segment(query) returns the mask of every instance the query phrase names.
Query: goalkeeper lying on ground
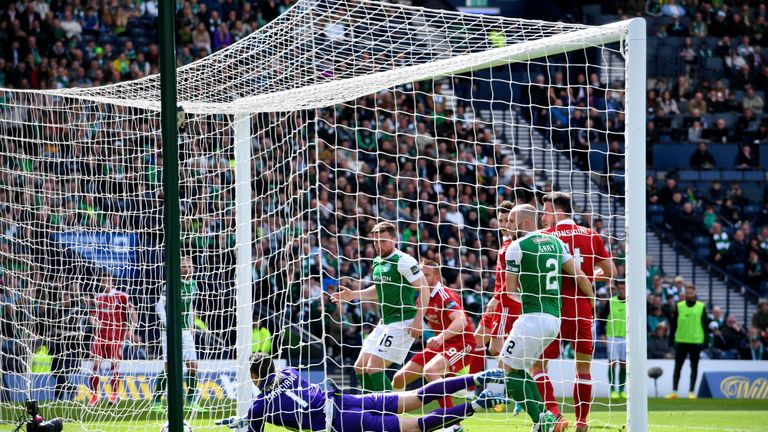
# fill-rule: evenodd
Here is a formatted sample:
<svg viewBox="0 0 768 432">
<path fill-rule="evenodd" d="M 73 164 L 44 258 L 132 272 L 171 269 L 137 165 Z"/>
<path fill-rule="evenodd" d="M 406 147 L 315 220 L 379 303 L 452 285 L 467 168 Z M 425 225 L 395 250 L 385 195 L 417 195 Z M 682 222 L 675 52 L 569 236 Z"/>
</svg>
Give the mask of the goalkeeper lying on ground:
<svg viewBox="0 0 768 432">
<path fill-rule="evenodd" d="M 505 381 L 504 373 L 499 369 L 489 370 L 473 375 L 432 382 L 417 390 L 397 393 L 375 393 L 364 395 L 346 395 L 337 390 L 326 390 L 320 385 L 309 384 L 295 369 L 289 368 L 277 370 L 270 357 L 262 353 L 255 353 L 251 358 L 250 374 L 255 384 L 261 392 L 256 398 L 246 416 L 221 420 L 216 423 L 234 429 L 248 428 L 250 432 L 263 432 L 265 422 L 292 430 L 306 430 L 315 431 L 326 430 L 326 416 L 331 415 L 330 425 L 332 432 L 426 432 L 450 426 L 473 414 L 477 410 L 514 402 L 500 395 L 485 391 L 472 403 L 436 410 L 422 417 L 399 416 L 398 414 L 410 411 L 471 386 Z"/>
</svg>

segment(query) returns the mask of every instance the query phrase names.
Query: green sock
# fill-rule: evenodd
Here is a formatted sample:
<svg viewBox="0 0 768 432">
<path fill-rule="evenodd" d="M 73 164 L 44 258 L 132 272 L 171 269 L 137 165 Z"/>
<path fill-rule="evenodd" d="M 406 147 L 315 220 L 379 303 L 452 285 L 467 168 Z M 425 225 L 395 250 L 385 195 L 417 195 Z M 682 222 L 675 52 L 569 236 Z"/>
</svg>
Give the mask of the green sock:
<svg viewBox="0 0 768 432">
<path fill-rule="evenodd" d="M 368 393 L 375 392 L 379 391 L 377 384 L 379 384 L 373 380 L 371 375 L 367 374 L 359 374 L 357 376 L 359 385 L 363 393 Z"/>
<path fill-rule="evenodd" d="M 193 402 L 196 394 L 197 386 L 197 373 L 188 373 L 186 377 L 186 382 L 188 387 L 187 390 L 187 402 Z"/>
<path fill-rule="evenodd" d="M 377 389 L 376 391 L 387 391 L 392 392 L 392 387 L 391 382 L 385 372 L 381 370 L 381 372 L 374 373 L 369 375 L 371 380 L 374 384 Z"/>
<path fill-rule="evenodd" d="M 615 385 L 615 368 L 613 363 L 609 363 L 608 374 L 609 381 L 610 391 L 614 391 Z"/>
<path fill-rule="evenodd" d="M 626 380 L 626 367 L 622 365 L 621 367 L 620 365 L 619 376 L 619 385 L 620 391 L 624 391 Z"/>
<path fill-rule="evenodd" d="M 506 387 L 508 396 L 520 403 L 524 405 L 526 411 L 534 422 L 538 422 L 540 414 L 544 409 L 541 396 L 532 378 L 523 370 L 507 372 L 508 379 Z"/>
<path fill-rule="evenodd" d="M 155 379 L 155 388 L 153 398 L 153 403 L 159 403 L 162 396 L 166 390 L 166 382 L 167 380 L 165 372 L 161 372 Z"/>
</svg>

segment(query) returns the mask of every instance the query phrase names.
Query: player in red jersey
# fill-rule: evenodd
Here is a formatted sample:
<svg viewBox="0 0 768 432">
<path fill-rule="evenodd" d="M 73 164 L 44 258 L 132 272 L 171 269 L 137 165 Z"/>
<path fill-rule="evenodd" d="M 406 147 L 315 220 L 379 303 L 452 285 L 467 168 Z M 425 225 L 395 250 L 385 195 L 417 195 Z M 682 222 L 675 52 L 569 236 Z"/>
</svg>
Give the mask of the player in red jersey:
<svg viewBox="0 0 768 432">
<path fill-rule="evenodd" d="M 521 304 L 518 299 L 507 293 L 505 285 L 506 271 L 506 262 L 504 258 L 508 247 L 513 241 L 512 234 L 508 228 L 509 216 L 514 204 L 509 201 L 502 201 L 497 211 L 497 216 L 500 234 L 502 235 L 502 243 L 497 256 L 494 295 L 487 305 L 475 335 L 476 348 L 472 356 L 470 367 L 470 373 L 477 373 L 485 369 L 485 347 L 490 343 L 489 350 L 492 356 L 498 355 L 521 310 Z"/>
<path fill-rule="evenodd" d="M 400 370 L 395 375 L 393 381 L 393 389 L 401 390 L 422 375 L 426 381 L 431 382 L 442 379 L 458 372 L 469 364 L 469 355 L 475 347 L 472 324 L 462 306 L 460 297 L 450 288 L 442 285 L 440 278 L 439 264 L 431 260 L 425 259 L 421 261 L 421 268 L 431 289 L 429 301 L 424 317 L 429 326 L 436 334 L 427 341 L 425 349 L 416 355 Z M 449 395 L 439 399 L 440 406 L 444 408 L 453 406 L 451 396 Z"/>
<path fill-rule="evenodd" d="M 588 431 L 587 418 L 590 409 L 592 393 L 591 376 L 591 362 L 593 350 L 593 331 L 594 319 L 592 298 L 578 291 L 573 278 L 563 276 L 561 291 L 561 323 L 560 340 L 556 340 L 546 348 L 540 361 L 532 367 L 531 372 L 548 409 L 560 419 L 555 431 L 563 430 L 568 424 L 559 412 L 559 408 L 555 399 L 552 385 L 546 372 L 549 359 L 559 358 L 561 339 L 572 343 L 576 354 L 576 378 L 573 390 L 576 421 L 576 432 Z M 592 229 L 578 225 L 572 220 L 573 208 L 570 194 L 561 192 L 552 192 L 543 197 L 544 208 L 542 218 L 543 232 L 554 235 L 564 243 L 582 270 L 591 280 L 607 280 L 615 277 L 616 269 L 600 235 Z"/>
<path fill-rule="evenodd" d="M 94 336 L 91 347 L 93 373 L 89 380 L 89 385 L 92 395 L 89 401 L 89 405 L 94 406 L 99 401 L 99 374 L 102 361 L 106 360 L 110 362 L 110 385 L 113 390 L 109 400 L 112 404 L 117 402 L 118 375 L 117 368 L 118 361 L 122 358 L 122 350 L 123 342 L 131 335 L 132 329 L 137 325 L 137 314 L 127 294 L 114 288 L 113 281 L 111 275 L 105 275 L 100 280 L 102 292 L 98 293 L 93 300 L 94 307 L 91 318 L 91 323 L 94 330 Z"/>
</svg>

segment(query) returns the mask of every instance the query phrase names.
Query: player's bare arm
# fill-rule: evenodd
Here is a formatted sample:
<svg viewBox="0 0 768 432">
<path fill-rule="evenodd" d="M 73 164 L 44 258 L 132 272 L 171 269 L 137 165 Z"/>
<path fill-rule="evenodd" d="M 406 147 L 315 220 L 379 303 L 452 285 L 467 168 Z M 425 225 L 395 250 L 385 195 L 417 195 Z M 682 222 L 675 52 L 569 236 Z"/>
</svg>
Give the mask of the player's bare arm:
<svg viewBox="0 0 768 432">
<path fill-rule="evenodd" d="M 428 306 L 431 289 L 424 275 L 422 275 L 418 280 L 413 283 L 413 287 L 419 291 L 419 303 L 417 308 L 416 315 L 412 321 L 411 325 L 409 327 L 409 332 L 413 338 L 417 338 L 421 333 L 423 325 L 423 320 L 424 312 Z"/>
<path fill-rule="evenodd" d="M 345 287 L 341 287 L 340 290 L 330 295 L 332 301 L 338 304 L 347 303 L 358 300 L 361 301 L 377 301 L 378 297 L 375 286 L 371 286 L 365 289 L 353 291 Z"/>
<path fill-rule="evenodd" d="M 449 315 L 451 323 L 443 332 L 431 338 L 427 342 L 427 347 L 434 350 L 438 350 L 442 348 L 445 342 L 457 336 L 462 334 L 467 326 L 468 322 L 465 314 L 460 311 L 455 311 Z"/>
<path fill-rule="evenodd" d="M 608 282 L 616 277 L 617 271 L 615 264 L 612 259 L 603 259 L 595 263 L 596 266 L 594 271 L 595 281 Z"/>
<path fill-rule="evenodd" d="M 579 268 L 575 266 L 575 259 L 570 259 L 562 264 L 563 271 L 568 274 L 576 277 L 576 282 L 581 292 L 589 299 L 593 307 L 594 305 L 595 297 L 592 285 L 585 273 Z"/>
<path fill-rule="evenodd" d="M 506 291 L 507 295 L 511 295 L 519 291 L 519 282 L 518 284 L 519 276 L 514 273 L 508 272 L 506 276 Z"/>
</svg>

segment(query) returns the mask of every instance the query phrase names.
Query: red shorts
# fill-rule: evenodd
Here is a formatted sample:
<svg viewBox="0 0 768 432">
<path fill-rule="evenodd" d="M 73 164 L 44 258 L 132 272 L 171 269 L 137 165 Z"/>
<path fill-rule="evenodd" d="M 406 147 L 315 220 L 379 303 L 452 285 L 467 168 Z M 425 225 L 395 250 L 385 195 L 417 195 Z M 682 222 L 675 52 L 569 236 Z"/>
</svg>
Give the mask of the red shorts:
<svg viewBox="0 0 768 432">
<path fill-rule="evenodd" d="M 118 340 L 114 339 L 104 339 L 96 337 L 92 342 L 91 349 L 92 356 L 97 359 L 114 360 L 121 360 L 122 356 L 123 338 Z"/>
<path fill-rule="evenodd" d="M 451 373 L 457 373 L 470 364 L 471 359 L 467 354 L 471 353 L 475 348 L 475 344 L 473 339 L 458 337 L 454 337 L 445 343 L 442 350 L 437 351 L 427 348 L 415 355 L 410 361 L 415 363 L 421 366 L 425 365 L 438 355 L 444 356 L 449 364 L 449 369 Z"/>
<path fill-rule="evenodd" d="M 561 341 L 571 342 L 576 353 L 592 355 L 594 346 L 593 326 L 594 322 L 592 306 L 588 300 L 584 298 L 573 299 L 564 296 L 561 311 L 561 329 L 558 338 L 549 345 L 545 350 L 542 356 L 545 359 L 554 359 L 559 357 Z"/>
<path fill-rule="evenodd" d="M 514 301 L 504 302 L 500 301 L 493 311 L 486 311 L 483 315 L 480 322 L 480 326 L 490 330 L 490 335 L 502 339 L 506 339 L 510 332 L 514 323 L 517 319 L 520 313 L 520 304 Z"/>
</svg>

